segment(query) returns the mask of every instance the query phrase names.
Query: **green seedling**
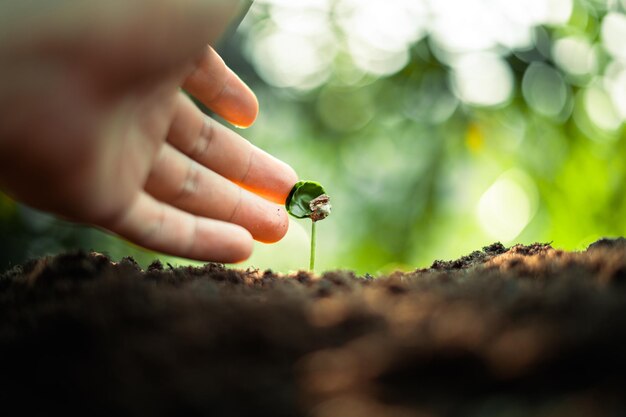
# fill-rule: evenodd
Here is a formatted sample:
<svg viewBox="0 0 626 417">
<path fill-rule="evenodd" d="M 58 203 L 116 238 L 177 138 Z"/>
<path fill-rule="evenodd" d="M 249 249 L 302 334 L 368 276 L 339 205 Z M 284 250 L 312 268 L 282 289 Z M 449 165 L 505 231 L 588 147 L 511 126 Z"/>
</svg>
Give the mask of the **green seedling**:
<svg viewBox="0 0 626 417">
<path fill-rule="evenodd" d="M 310 270 L 314 270 L 315 260 L 316 234 L 316 222 L 324 219 L 330 214 L 331 210 L 330 199 L 321 184 L 313 181 L 299 181 L 293 187 L 286 201 L 286 208 L 289 214 L 299 219 L 310 218 L 312 222 L 311 237 L 310 262 Z"/>
</svg>

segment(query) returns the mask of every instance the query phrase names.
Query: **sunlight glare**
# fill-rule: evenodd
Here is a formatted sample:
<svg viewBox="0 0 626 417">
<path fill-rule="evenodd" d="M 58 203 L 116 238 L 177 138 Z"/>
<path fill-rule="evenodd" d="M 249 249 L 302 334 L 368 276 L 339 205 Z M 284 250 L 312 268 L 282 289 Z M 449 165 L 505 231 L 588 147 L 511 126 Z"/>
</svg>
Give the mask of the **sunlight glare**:
<svg viewBox="0 0 626 417">
<path fill-rule="evenodd" d="M 605 85 L 612 99 L 615 109 L 623 121 L 626 120 L 626 66 L 620 64 L 616 62 L 612 62 L 607 68 L 605 72 Z"/>
<path fill-rule="evenodd" d="M 512 170 L 505 173 L 493 183 L 482 196 L 479 201 L 477 209 L 478 220 L 483 230 L 492 238 L 504 242 L 510 242 L 520 234 L 533 218 L 536 211 L 537 201 L 537 190 L 532 180 L 524 172 L 517 170 Z"/>
<path fill-rule="evenodd" d="M 584 98 L 585 109 L 591 121 L 598 127 L 606 131 L 616 131 L 620 126 L 622 121 L 616 110 L 608 93 L 599 85 L 590 87 L 585 93 Z"/>
<path fill-rule="evenodd" d="M 315 88 L 325 82 L 330 75 L 332 61 L 335 53 L 335 49 L 330 42 L 325 42 L 322 36 L 315 38 L 280 31 L 276 31 L 261 37 L 255 41 L 255 46 L 252 51 L 254 61 L 260 76 L 269 84 L 279 87 L 291 87 L 304 90 Z"/>
<path fill-rule="evenodd" d="M 622 62 L 626 62 L 626 45 L 625 41 L 626 37 L 626 14 L 612 12 L 608 14 L 604 19 L 602 23 L 602 29 L 601 31 L 603 44 L 605 48 L 613 57 L 622 61 Z"/>
<path fill-rule="evenodd" d="M 597 72 L 598 66 L 598 58 L 597 53 L 590 41 L 586 38 L 581 36 L 570 36 L 559 39 L 555 42 L 552 49 L 553 58 L 558 66 L 570 74 L 577 76 L 593 75 Z"/>
<path fill-rule="evenodd" d="M 461 100 L 467 103 L 482 106 L 492 106 L 501 104 L 509 100 L 513 91 L 513 75 L 507 63 L 498 55 L 491 53 L 476 53 L 463 55 L 455 64 L 453 74 L 453 86 L 456 93 Z"/>
<path fill-rule="evenodd" d="M 337 5 L 336 14 L 338 18 L 338 22 L 347 39 L 348 49 L 356 65 L 360 68 L 370 73 L 381 76 L 393 74 L 405 66 L 409 59 L 408 51 L 411 45 L 423 37 L 426 32 L 425 21 L 427 14 L 422 2 L 414 0 L 397 0 L 391 5 L 388 1 L 380 0 L 342 0 Z"/>
</svg>

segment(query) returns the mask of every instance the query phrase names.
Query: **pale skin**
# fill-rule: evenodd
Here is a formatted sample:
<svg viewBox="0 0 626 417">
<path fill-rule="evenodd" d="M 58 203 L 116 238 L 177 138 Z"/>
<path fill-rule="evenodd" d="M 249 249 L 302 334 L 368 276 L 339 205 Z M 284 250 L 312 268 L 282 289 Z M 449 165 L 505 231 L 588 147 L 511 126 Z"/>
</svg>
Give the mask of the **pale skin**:
<svg viewBox="0 0 626 417">
<path fill-rule="evenodd" d="M 82 0 L 80 11 L 71 0 L 37 0 L 40 5 L 58 3 L 53 13 L 34 17 L 17 7 L 19 0 L 0 6 L 0 48 L 0 188 L 15 199 L 71 220 L 100 227 L 146 248 L 177 256 L 207 261 L 238 262 L 250 257 L 254 241 L 273 242 L 280 240 L 288 229 L 288 217 L 282 205 L 298 176 L 291 167 L 251 144 L 234 131 L 205 116 L 185 94 L 185 90 L 236 127 L 251 126 L 258 114 L 257 98 L 209 45 L 219 33 L 216 8 L 228 7 L 237 2 L 200 0 L 112 0 L 106 1 Z M 2 24 L 18 20 L 19 25 Z"/>
</svg>

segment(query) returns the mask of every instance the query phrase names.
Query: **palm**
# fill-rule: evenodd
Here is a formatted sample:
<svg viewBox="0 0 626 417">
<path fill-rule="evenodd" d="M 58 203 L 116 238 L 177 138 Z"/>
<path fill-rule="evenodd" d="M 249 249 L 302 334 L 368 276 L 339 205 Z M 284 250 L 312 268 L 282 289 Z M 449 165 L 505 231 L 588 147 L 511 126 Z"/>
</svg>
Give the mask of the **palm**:
<svg viewBox="0 0 626 417">
<path fill-rule="evenodd" d="M 106 153 L 95 148 L 94 159 L 87 165 L 89 172 L 83 173 L 82 178 L 92 187 L 99 182 L 101 188 L 97 193 L 105 201 L 94 201 L 97 206 L 88 211 L 95 214 L 102 210 L 101 218 L 81 219 L 95 222 L 108 220 L 107 218 L 119 216 L 131 206 L 132 202 L 143 190 L 149 175 L 161 150 L 166 143 L 169 130 L 175 116 L 179 92 L 177 88 L 171 88 L 167 91 L 161 91 L 156 87 L 145 93 L 121 97 L 111 107 L 95 115 L 95 120 L 103 121 L 99 131 L 106 132 L 91 143 L 96 148 L 105 147 Z M 100 175 L 106 171 L 107 175 Z"/>
</svg>

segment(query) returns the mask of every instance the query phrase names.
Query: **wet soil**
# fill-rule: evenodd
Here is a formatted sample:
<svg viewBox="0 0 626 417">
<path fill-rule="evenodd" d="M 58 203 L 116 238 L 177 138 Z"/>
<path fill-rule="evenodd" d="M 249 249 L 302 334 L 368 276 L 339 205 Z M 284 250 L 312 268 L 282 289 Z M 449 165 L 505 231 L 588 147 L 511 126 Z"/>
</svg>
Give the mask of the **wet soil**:
<svg viewBox="0 0 626 417">
<path fill-rule="evenodd" d="M 626 239 L 598 241 L 583 252 L 564 252 L 543 244 L 507 248 L 497 243 L 454 261 L 437 261 L 429 268 L 374 278 L 345 271 L 328 272 L 320 276 L 303 272 L 287 275 L 257 270 L 232 270 L 213 263 L 200 268 L 176 268 L 156 262 L 144 271 L 129 257 L 115 262 L 100 254 L 74 253 L 36 260 L 0 274 L 0 410 L 18 410 L 21 415 L 49 415 L 56 411 L 68 415 L 165 416 L 312 416 L 333 417 L 442 416 L 622 416 L 626 411 Z"/>
</svg>

